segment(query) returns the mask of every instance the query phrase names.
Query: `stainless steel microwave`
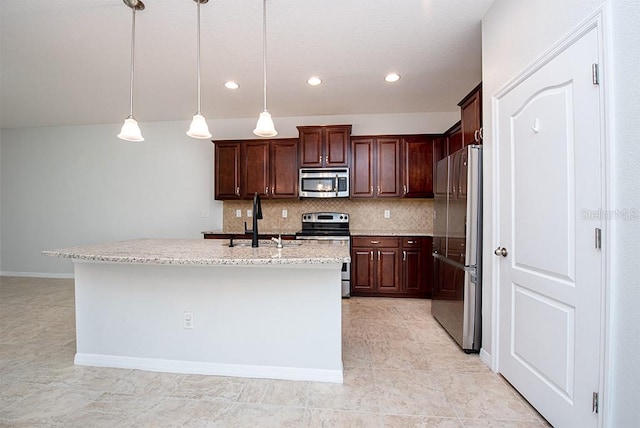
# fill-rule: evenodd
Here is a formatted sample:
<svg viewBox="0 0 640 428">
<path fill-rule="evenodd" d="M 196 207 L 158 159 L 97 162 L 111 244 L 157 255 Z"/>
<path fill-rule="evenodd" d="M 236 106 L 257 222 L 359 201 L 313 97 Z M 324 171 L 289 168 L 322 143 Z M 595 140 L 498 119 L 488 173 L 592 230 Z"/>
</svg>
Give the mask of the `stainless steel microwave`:
<svg viewBox="0 0 640 428">
<path fill-rule="evenodd" d="M 299 172 L 299 197 L 304 198 L 326 198 L 349 197 L 349 168 L 301 168 Z"/>
</svg>

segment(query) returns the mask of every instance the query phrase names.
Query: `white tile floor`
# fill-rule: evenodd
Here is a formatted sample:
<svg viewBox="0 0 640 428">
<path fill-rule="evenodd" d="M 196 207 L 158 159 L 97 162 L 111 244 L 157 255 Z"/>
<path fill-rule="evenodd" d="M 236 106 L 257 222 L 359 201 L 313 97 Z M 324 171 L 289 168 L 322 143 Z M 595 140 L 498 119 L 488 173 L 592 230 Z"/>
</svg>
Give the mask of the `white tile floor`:
<svg viewBox="0 0 640 428">
<path fill-rule="evenodd" d="M 172 374 L 127 370 L 74 366 L 75 336 L 73 280 L 0 277 L 0 427 L 207 427 L 543 427 L 548 425 L 500 376 L 493 373 L 474 355 L 465 355 L 430 315 L 430 300 L 358 298 L 343 299 L 343 355 L 346 382 L 339 384 Z"/>
</svg>

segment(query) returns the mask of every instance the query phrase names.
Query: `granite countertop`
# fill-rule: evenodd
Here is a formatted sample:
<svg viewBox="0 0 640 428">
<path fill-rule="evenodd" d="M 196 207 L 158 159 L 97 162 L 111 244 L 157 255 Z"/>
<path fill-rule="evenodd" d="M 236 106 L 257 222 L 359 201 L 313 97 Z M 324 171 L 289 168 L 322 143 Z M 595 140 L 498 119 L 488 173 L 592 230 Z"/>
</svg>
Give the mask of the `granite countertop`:
<svg viewBox="0 0 640 428">
<path fill-rule="evenodd" d="M 277 249 L 274 242 L 261 240 L 258 248 L 251 248 L 251 240 L 235 240 L 236 247 L 228 247 L 229 240 L 205 239 L 138 239 L 44 251 L 42 255 L 89 261 L 142 264 L 193 265 L 267 265 L 344 263 L 350 261 L 349 247 L 342 245 L 320 245 L 298 241 L 285 243 L 285 248 Z"/>
<path fill-rule="evenodd" d="M 351 236 L 410 236 L 424 236 L 426 237 L 433 236 L 433 233 L 425 231 L 415 231 L 403 230 L 393 231 L 371 230 L 350 230 Z"/>
</svg>

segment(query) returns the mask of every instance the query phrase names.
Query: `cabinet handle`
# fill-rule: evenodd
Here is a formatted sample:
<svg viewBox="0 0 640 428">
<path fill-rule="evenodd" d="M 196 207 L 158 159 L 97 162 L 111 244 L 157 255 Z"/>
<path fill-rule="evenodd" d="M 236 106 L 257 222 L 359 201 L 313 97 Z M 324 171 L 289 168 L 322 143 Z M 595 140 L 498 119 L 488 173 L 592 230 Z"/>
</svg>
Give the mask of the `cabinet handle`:
<svg viewBox="0 0 640 428">
<path fill-rule="evenodd" d="M 378 184 L 377 189 L 378 194 L 382 193 L 381 192 L 381 186 L 379 185 Z"/>
<path fill-rule="evenodd" d="M 238 186 L 236 189 L 236 195 L 239 196 L 240 196 L 240 189 Z"/>
<path fill-rule="evenodd" d="M 328 164 L 328 155 L 326 155 L 325 158 L 325 164 L 329 165 Z"/>
<path fill-rule="evenodd" d="M 317 163 L 322 164 L 322 156 L 319 157 L 319 162 Z"/>
<path fill-rule="evenodd" d="M 380 261 L 381 256 L 380 251 L 376 252 L 378 253 L 378 261 Z"/>
<path fill-rule="evenodd" d="M 375 260 L 374 259 L 374 253 L 373 249 L 370 253 L 371 261 Z"/>
<path fill-rule="evenodd" d="M 403 261 L 406 261 L 406 255 L 407 255 L 406 251 L 403 250 Z"/>
<path fill-rule="evenodd" d="M 266 186 L 265 189 L 265 194 L 268 195 L 269 193 L 269 186 Z"/>
<path fill-rule="evenodd" d="M 482 140 L 484 139 L 483 132 L 483 127 L 481 127 L 479 131 L 479 136 L 481 141 Z"/>
<path fill-rule="evenodd" d="M 474 133 L 474 141 L 477 142 L 479 141 L 479 130 L 475 130 Z"/>
<path fill-rule="evenodd" d="M 373 195 L 373 184 L 370 189 L 370 194 Z"/>
<path fill-rule="evenodd" d="M 407 184 L 403 185 L 403 195 L 406 195 L 407 193 L 407 185 L 405 185 Z"/>
<path fill-rule="evenodd" d="M 370 241 L 371 244 L 380 244 L 380 241 Z"/>
<path fill-rule="evenodd" d="M 414 244 L 418 242 L 413 240 L 412 240 L 408 240 L 407 243 L 410 244 Z"/>
</svg>

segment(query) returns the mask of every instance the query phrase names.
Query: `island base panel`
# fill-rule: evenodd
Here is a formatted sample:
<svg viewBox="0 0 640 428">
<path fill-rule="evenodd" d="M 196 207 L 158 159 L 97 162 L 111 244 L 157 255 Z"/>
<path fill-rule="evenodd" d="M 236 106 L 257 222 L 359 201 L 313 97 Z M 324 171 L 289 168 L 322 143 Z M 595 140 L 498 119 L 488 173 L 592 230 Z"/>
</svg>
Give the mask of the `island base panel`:
<svg viewBox="0 0 640 428">
<path fill-rule="evenodd" d="M 76 364 L 170 372 L 265 378 L 342 382 L 341 294 L 340 263 L 301 265 L 187 266 L 149 265 L 75 261 L 76 322 L 77 342 Z M 184 312 L 192 313 L 193 328 L 184 328 Z"/>
</svg>

